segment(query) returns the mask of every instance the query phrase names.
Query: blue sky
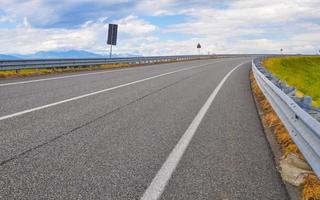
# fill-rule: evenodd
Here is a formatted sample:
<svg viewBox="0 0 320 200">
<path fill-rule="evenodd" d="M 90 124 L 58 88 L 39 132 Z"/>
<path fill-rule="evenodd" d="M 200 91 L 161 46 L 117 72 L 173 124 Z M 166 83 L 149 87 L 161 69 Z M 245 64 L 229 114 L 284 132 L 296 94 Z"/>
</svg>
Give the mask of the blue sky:
<svg viewBox="0 0 320 200">
<path fill-rule="evenodd" d="M 199 41 L 202 45 L 202 53 L 278 53 L 281 47 L 288 53 L 316 53 L 320 48 L 319 36 L 320 32 L 320 1 L 312 0 L 215 0 L 208 1 L 196 0 L 83 0 L 0 0 L 0 54 L 28 54 L 40 51 L 80 49 L 100 53 L 107 53 L 108 48 L 105 43 L 108 23 L 119 23 L 119 38 L 118 45 L 113 49 L 118 53 L 136 53 L 144 55 L 163 55 L 192 54 L 197 52 L 195 47 Z"/>
</svg>

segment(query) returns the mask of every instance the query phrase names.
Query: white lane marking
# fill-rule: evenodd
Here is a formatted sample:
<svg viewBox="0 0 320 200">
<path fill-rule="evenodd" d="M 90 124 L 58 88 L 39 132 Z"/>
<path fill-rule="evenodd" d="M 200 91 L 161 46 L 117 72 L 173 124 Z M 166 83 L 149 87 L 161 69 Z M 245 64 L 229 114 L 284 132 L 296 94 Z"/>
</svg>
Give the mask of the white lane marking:
<svg viewBox="0 0 320 200">
<path fill-rule="evenodd" d="M 215 61 L 217 62 L 209 63 L 205 64 L 191 67 L 177 70 L 169 72 L 154 76 L 146 78 L 131 82 L 123 84 L 109 88 L 90 93 L 78 96 L 60 101 L 45 105 L 26 110 L 11 114 L 0 117 L 0 121 L 28 113 L 36 111 L 54 106 L 72 101 L 80 99 L 94 95 L 109 91 L 128 86 L 142 82 L 153 79 L 172 74 L 179 72 L 193 69 L 210 65 L 219 62 L 223 62 L 221 61 Z"/>
<path fill-rule="evenodd" d="M 0 87 L 16 85 L 31 83 L 47 81 L 53 80 L 57 80 L 61 79 L 77 77 L 86 76 L 101 74 L 108 73 L 118 72 L 131 70 L 138 69 L 136 68 L 129 68 L 125 69 L 109 70 L 106 71 L 98 72 L 87 73 L 83 74 L 79 74 L 63 76 L 54 77 L 50 78 L 46 78 L 33 80 L 24 81 L 12 82 L 0 84 Z"/>
<path fill-rule="evenodd" d="M 198 128 L 202 120 L 210 107 L 210 106 L 224 83 L 231 74 L 231 73 L 245 63 L 241 63 L 229 72 L 221 81 L 209 97 L 205 103 L 195 117 L 190 125 L 174 148 L 171 152 L 162 166 L 141 198 L 141 200 L 158 200 L 162 194 L 166 186 L 182 157 L 185 151 L 194 135 Z"/>
<path fill-rule="evenodd" d="M 87 76 L 99 74 L 109 73 L 123 71 L 129 70 L 133 70 L 133 68 L 129 68 L 131 69 L 125 69 L 111 70 L 99 72 L 88 73 L 82 74 L 71 75 L 48 78 L 39 79 L 26 81 L 12 82 L 0 84 L 0 87 L 7 86 L 23 84 L 38 82 L 54 80 L 69 78 L 85 76 Z"/>
</svg>

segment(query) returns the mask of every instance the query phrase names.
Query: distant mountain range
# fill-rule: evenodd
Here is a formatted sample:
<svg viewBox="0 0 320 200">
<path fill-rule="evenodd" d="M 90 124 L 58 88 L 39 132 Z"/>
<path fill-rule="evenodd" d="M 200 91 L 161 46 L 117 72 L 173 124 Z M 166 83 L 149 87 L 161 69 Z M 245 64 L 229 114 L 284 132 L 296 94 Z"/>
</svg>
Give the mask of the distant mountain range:
<svg viewBox="0 0 320 200">
<path fill-rule="evenodd" d="M 0 59 L 19 59 L 19 57 L 14 56 L 10 55 L 0 54 Z"/>
<path fill-rule="evenodd" d="M 97 54 L 92 52 L 81 50 L 70 50 L 68 51 L 40 51 L 33 54 L 11 54 L 5 55 L 7 54 L 0 54 L 0 59 L 36 59 L 63 58 L 104 58 L 109 56 L 110 55 L 105 55 Z M 140 55 L 128 54 L 113 54 L 113 57 L 135 57 Z"/>
</svg>

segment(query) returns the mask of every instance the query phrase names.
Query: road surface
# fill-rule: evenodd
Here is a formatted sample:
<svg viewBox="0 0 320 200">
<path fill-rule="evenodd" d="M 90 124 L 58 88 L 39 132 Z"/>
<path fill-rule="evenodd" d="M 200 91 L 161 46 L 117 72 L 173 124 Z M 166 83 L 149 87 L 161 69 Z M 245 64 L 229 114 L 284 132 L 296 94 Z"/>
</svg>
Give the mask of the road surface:
<svg viewBox="0 0 320 200">
<path fill-rule="evenodd" d="M 0 81 L 0 199 L 179 199 L 183 200 L 208 199 L 287 199 L 287 193 L 276 169 L 271 152 L 261 127 L 250 89 L 248 77 L 250 58 L 229 58 L 225 59 L 194 61 L 155 65 L 115 70 L 53 75 Z"/>
</svg>

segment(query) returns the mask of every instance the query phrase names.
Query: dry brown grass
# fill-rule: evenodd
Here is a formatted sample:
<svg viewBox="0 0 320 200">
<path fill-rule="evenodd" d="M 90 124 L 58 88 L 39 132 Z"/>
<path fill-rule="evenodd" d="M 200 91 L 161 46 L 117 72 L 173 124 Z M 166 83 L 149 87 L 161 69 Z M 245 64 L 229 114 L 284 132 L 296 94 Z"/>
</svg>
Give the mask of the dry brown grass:
<svg viewBox="0 0 320 200">
<path fill-rule="evenodd" d="M 305 182 L 303 186 L 303 195 L 302 193 L 303 198 L 301 199 L 306 200 L 319 200 L 320 198 L 320 182 L 318 178 L 314 175 L 308 175 Z"/>
<path fill-rule="evenodd" d="M 277 115 L 273 110 L 267 99 L 266 99 L 256 82 L 254 78 L 252 73 L 251 72 L 250 76 L 252 88 L 253 92 L 257 99 L 260 105 L 263 110 L 262 118 L 268 128 L 272 128 L 271 129 L 275 135 L 278 143 L 280 144 L 282 153 L 286 156 L 287 155 L 291 153 L 296 154 L 299 158 L 304 159 L 303 156 L 294 143 L 291 138 L 288 132 Z"/>
<path fill-rule="evenodd" d="M 130 64 L 132 65 L 126 64 L 113 64 L 109 65 L 100 65 L 84 67 L 76 67 L 56 68 L 51 68 L 45 69 L 47 68 L 41 69 L 24 69 L 16 71 L 17 70 L 8 70 L 0 71 L 0 78 L 12 78 L 17 77 L 34 76 L 48 74 L 59 73 L 63 73 L 81 71 L 101 70 L 106 69 L 120 68 L 137 66 L 135 65 L 137 64 Z"/>
<path fill-rule="evenodd" d="M 261 107 L 263 111 L 262 116 L 262 120 L 264 121 L 268 128 L 270 128 L 275 135 L 277 141 L 280 146 L 282 154 L 286 157 L 287 155 L 292 154 L 296 155 L 300 160 L 305 160 L 302 154 L 299 150 L 297 146 L 293 141 L 290 136 L 288 132 L 277 115 L 274 111 L 257 84 L 252 72 L 250 74 L 251 85 L 253 93 Z M 320 182 L 318 178 L 314 175 L 308 175 L 303 185 L 302 192 L 302 200 L 320 200 Z"/>
</svg>

